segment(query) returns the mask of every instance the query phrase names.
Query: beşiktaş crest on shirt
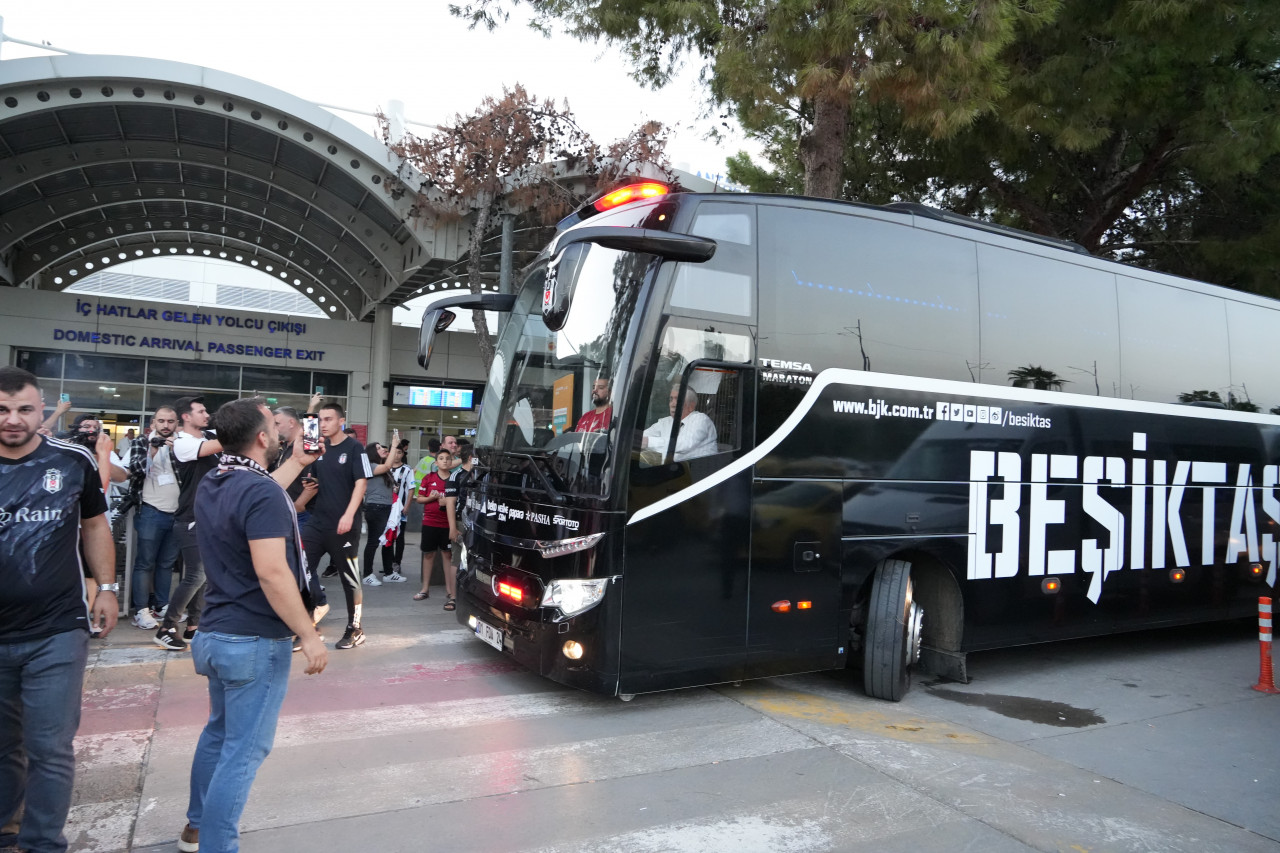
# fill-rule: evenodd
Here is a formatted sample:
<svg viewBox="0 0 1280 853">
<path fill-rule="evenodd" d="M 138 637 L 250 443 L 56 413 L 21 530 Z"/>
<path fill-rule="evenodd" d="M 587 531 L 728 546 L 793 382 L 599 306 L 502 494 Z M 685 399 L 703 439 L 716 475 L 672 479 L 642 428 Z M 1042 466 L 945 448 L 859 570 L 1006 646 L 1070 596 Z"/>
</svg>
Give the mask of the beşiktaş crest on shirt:
<svg viewBox="0 0 1280 853">
<path fill-rule="evenodd" d="M 46 470 L 43 478 L 42 485 L 45 491 L 51 494 L 55 494 L 61 490 L 63 485 L 63 475 L 61 471 L 55 468 L 51 468 Z"/>
</svg>

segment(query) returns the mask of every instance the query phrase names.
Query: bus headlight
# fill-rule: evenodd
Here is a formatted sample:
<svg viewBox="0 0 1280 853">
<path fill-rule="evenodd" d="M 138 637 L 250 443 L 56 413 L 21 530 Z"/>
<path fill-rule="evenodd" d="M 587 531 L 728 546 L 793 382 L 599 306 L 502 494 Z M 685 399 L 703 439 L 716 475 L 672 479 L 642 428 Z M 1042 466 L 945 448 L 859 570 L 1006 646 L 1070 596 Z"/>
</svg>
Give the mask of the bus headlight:
<svg viewBox="0 0 1280 853">
<path fill-rule="evenodd" d="M 566 617 L 572 617 L 588 610 L 598 604 L 602 599 L 611 578 L 583 580 L 554 580 L 549 583 L 542 599 L 542 607 L 557 607 Z"/>
</svg>

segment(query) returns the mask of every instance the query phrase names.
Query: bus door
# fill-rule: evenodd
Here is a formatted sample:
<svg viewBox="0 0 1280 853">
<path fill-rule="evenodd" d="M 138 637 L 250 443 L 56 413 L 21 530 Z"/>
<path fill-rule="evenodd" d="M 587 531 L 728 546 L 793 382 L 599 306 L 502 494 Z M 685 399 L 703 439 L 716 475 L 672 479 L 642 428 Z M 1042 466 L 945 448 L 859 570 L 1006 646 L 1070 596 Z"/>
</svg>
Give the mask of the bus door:
<svg viewBox="0 0 1280 853">
<path fill-rule="evenodd" d="M 843 480 L 799 479 L 757 479 L 753 484 L 751 527 L 751 553 L 749 623 L 749 644 L 753 659 L 764 669 L 751 675 L 765 675 L 769 666 L 780 665 L 782 669 L 836 666 L 843 640 L 840 629 L 840 529 L 844 496 Z"/>
<path fill-rule="evenodd" d="M 628 487 L 628 524 L 626 538 L 620 693 L 633 693 L 740 678 L 747 634 L 748 549 L 751 490 L 750 469 L 734 472 L 733 464 L 751 445 L 751 419 L 744 414 L 754 411 L 754 370 L 750 365 L 753 348 L 747 330 L 669 316 L 643 394 L 638 402 Z"/>
</svg>

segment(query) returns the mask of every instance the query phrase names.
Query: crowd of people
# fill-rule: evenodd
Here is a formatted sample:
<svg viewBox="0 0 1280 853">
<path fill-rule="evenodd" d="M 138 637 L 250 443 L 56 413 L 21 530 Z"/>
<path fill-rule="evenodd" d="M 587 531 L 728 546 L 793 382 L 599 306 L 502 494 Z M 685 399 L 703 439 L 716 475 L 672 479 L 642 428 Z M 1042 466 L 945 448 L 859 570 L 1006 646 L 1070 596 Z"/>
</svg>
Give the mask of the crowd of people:
<svg viewBox="0 0 1280 853">
<path fill-rule="evenodd" d="M 318 569 L 341 582 L 347 625 L 334 649 L 352 649 L 364 643 L 363 587 L 407 582 L 401 570 L 410 501 L 424 508 L 421 583 L 414 600 L 428 599 L 437 553 L 445 580 L 445 610 L 455 610 L 454 549 L 459 548 L 459 514 L 472 468 L 470 445 L 452 436 L 433 442 L 417 471 L 407 465 L 408 442 L 394 432 L 389 443 L 361 444 L 346 426 L 342 405 L 314 397 L 306 414 L 285 406 L 272 411 L 260 398 L 235 400 L 210 413 L 201 397 L 183 397 L 154 410 L 145 429 L 116 443 L 93 415 L 79 415 L 65 434 L 51 432 L 72 405 L 64 396 L 48 419 L 38 378 L 18 368 L 0 367 L 0 711 L 0 851 L 63 851 L 74 776 L 74 746 L 90 635 L 109 635 L 120 611 L 115 523 L 131 515 L 136 540 L 130 583 L 129 618 L 167 652 L 191 651 L 196 672 L 207 678 L 211 712 L 193 757 L 189 802 L 177 849 L 187 852 L 238 850 L 238 823 L 257 769 L 270 751 L 293 652 L 302 652 L 307 675 L 324 671 L 329 653 L 317 626 L 330 608 Z M 314 417 L 319 439 L 303 426 Z M 368 537 L 361 553 L 362 520 Z"/>
</svg>

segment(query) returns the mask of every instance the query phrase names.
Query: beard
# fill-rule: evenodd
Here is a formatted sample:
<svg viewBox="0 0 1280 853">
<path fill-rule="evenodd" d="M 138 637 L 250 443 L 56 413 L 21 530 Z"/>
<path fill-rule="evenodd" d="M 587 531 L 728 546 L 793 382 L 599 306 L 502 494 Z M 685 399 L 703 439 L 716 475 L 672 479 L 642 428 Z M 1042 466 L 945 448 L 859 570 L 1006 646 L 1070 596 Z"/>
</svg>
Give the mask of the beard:
<svg viewBox="0 0 1280 853">
<path fill-rule="evenodd" d="M 29 442 L 36 433 L 38 428 L 24 424 L 16 429 L 6 429 L 0 432 L 0 443 L 7 447 L 20 447 Z"/>
<path fill-rule="evenodd" d="M 609 397 L 607 394 L 599 395 L 592 394 L 592 403 L 597 408 L 605 406 L 609 402 Z"/>
</svg>

